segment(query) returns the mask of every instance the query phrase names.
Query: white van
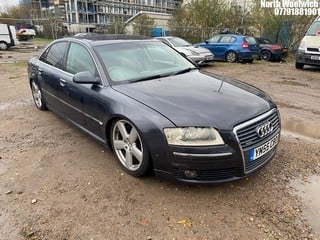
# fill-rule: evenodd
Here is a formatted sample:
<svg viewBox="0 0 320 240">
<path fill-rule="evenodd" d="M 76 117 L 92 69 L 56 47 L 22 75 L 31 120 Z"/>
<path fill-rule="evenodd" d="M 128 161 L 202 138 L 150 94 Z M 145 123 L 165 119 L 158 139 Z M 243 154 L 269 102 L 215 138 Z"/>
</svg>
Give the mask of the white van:
<svg viewBox="0 0 320 240">
<path fill-rule="evenodd" d="M 12 26 L 5 24 L 0 24 L 0 50 L 5 50 L 9 48 L 18 44 L 19 43 L 16 36 L 16 30 L 14 26 Z"/>
<path fill-rule="evenodd" d="M 301 41 L 296 56 L 296 63 L 295 65 L 297 69 L 302 69 L 304 65 L 319 66 L 320 66 L 320 17 L 318 17 L 318 19 L 312 23 L 312 24 Z"/>
</svg>

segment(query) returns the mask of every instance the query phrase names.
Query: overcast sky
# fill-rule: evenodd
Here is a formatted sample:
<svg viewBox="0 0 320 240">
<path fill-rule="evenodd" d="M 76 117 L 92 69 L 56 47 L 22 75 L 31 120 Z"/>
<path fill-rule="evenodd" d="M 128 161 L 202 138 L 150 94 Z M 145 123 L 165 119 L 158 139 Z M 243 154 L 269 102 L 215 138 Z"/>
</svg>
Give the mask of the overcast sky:
<svg viewBox="0 0 320 240">
<path fill-rule="evenodd" d="M 19 4 L 19 0 L 0 0 L 0 10 L 2 10 L 8 6 L 11 6 Z"/>
</svg>

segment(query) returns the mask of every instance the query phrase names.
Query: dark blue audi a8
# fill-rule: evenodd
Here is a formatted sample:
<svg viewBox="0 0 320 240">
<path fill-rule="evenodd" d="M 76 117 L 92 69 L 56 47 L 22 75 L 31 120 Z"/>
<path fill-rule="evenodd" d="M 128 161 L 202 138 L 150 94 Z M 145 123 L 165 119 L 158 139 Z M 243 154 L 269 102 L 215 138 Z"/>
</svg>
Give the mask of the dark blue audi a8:
<svg viewBox="0 0 320 240">
<path fill-rule="evenodd" d="M 152 170 L 156 175 L 189 183 L 214 183 L 225 182 L 243 178 L 259 170 L 274 157 L 280 136 L 280 119 L 278 110 L 275 104 L 265 92 L 243 82 L 201 71 L 189 60 L 167 45 L 157 40 L 134 36 L 123 36 L 87 34 L 79 36 L 55 40 L 44 49 L 40 56 L 30 59 L 28 63 L 28 76 L 35 105 L 40 110 L 50 110 L 58 114 L 78 127 L 112 150 L 120 164 L 127 173 L 137 177 L 142 176 Z"/>
</svg>

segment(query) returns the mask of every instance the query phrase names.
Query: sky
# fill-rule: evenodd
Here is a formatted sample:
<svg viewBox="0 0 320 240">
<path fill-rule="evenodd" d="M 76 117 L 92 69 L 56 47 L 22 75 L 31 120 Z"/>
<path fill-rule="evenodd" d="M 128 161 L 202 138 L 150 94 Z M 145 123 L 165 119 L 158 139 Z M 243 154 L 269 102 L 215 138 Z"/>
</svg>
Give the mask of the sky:
<svg viewBox="0 0 320 240">
<path fill-rule="evenodd" d="M 19 4 L 19 0 L 0 0 L 0 10 L 2 10 L 8 6 L 11 6 Z"/>
</svg>

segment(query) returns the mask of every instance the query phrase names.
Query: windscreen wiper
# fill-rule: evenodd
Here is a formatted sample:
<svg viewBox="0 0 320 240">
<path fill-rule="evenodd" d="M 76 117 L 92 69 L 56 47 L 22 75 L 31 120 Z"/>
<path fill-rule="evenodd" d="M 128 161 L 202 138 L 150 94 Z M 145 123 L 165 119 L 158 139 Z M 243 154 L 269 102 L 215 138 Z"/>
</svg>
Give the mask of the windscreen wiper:
<svg viewBox="0 0 320 240">
<path fill-rule="evenodd" d="M 187 68 L 182 70 L 172 73 L 174 74 L 171 75 L 177 75 L 189 72 L 193 70 L 196 70 L 198 68 Z"/>
<path fill-rule="evenodd" d="M 141 78 L 139 78 L 131 81 L 129 81 L 133 83 L 134 81 L 134 83 L 137 82 L 150 80 L 164 77 L 171 75 L 169 74 L 159 74 L 155 75 L 149 76 Z"/>
</svg>

